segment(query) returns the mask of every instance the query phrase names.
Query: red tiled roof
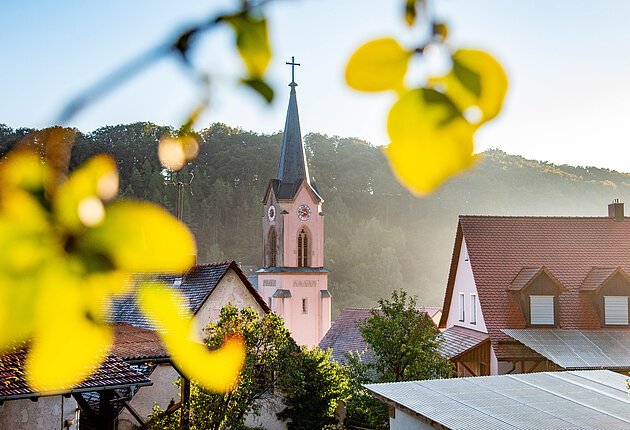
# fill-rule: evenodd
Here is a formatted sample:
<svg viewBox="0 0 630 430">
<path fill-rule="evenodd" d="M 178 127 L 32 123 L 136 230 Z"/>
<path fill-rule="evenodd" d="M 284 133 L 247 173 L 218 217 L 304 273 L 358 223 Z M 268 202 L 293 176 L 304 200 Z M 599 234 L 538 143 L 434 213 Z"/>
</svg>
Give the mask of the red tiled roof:
<svg viewBox="0 0 630 430">
<path fill-rule="evenodd" d="M 490 216 L 460 216 L 456 240 L 440 326 L 444 327 L 447 321 L 460 247 L 463 239 L 465 240 L 478 293 L 479 302 L 490 337 L 498 357 L 502 358 L 503 350 L 501 342 L 511 340 L 499 329 L 506 328 L 526 328 L 526 323 L 517 303 L 508 292 L 508 288 L 524 267 L 545 267 L 568 290 L 559 295 L 559 327 L 570 329 L 601 329 L 601 324 L 588 294 L 580 294 L 580 287 L 594 267 L 619 267 L 630 273 L 630 218 L 620 221 L 605 217 L 512 217 Z"/>
<path fill-rule="evenodd" d="M 594 267 L 588 274 L 582 283 L 580 289 L 582 291 L 596 291 L 611 278 L 617 273 L 619 273 L 626 279 L 630 281 L 630 277 L 624 270 L 619 267 Z"/>
<path fill-rule="evenodd" d="M 170 357 L 161 341 L 158 333 L 152 330 L 134 326 L 127 323 L 116 323 L 113 325 L 115 335 L 112 353 L 117 356 L 126 361 L 145 359 L 154 359 L 166 358 Z"/>
<path fill-rule="evenodd" d="M 28 386 L 26 382 L 23 367 L 27 353 L 27 347 L 19 347 L 0 355 L 0 400 L 9 400 L 30 397 L 69 393 L 87 392 L 109 388 L 120 388 L 134 385 L 139 386 L 152 385 L 151 381 L 146 377 L 135 371 L 126 363 L 119 358 L 112 355 L 108 356 L 98 369 L 84 381 L 72 388 L 53 392 L 41 393 L 34 393 Z"/>
</svg>

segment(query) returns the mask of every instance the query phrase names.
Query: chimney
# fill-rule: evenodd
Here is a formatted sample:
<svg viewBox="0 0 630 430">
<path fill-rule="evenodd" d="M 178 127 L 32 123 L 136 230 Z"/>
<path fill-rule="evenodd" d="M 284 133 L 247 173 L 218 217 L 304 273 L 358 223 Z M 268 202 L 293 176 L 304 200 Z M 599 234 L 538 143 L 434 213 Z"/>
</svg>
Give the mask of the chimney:
<svg viewBox="0 0 630 430">
<path fill-rule="evenodd" d="M 612 203 L 608 205 L 608 218 L 612 218 L 616 221 L 623 221 L 624 219 L 624 204 L 617 199 L 614 199 Z"/>
</svg>

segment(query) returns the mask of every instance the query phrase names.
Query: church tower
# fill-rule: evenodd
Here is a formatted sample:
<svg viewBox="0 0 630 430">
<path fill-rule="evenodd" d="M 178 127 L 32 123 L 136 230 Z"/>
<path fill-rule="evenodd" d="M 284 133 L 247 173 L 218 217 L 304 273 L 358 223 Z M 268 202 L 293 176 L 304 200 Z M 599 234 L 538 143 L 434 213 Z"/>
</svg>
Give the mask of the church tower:
<svg viewBox="0 0 630 430">
<path fill-rule="evenodd" d="M 322 210 L 323 201 L 310 177 L 300 127 L 294 74 L 295 66 L 300 66 L 293 59 L 289 64 L 292 68 L 292 77 L 288 108 L 278 166 L 277 177 L 270 180 L 263 199 L 264 214 L 262 219 L 263 267 L 258 272 L 258 289 L 272 309 L 284 319 L 285 324 L 298 344 L 316 346 L 331 326 L 331 296 L 327 287 L 328 270 L 324 268 L 324 216 Z"/>
</svg>

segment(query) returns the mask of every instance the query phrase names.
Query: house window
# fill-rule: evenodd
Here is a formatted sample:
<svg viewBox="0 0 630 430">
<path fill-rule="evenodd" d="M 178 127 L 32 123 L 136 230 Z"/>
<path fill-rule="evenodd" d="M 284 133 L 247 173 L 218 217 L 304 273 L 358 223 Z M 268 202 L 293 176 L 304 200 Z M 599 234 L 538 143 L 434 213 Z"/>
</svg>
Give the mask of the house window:
<svg viewBox="0 0 630 430">
<path fill-rule="evenodd" d="M 306 298 L 302 298 L 302 312 L 303 314 L 307 314 L 308 312 L 308 303 Z"/>
<path fill-rule="evenodd" d="M 460 293 L 459 296 L 459 321 L 464 323 L 465 319 L 465 297 L 464 293 Z"/>
<path fill-rule="evenodd" d="M 628 296 L 604 296 L 604 309 L 605 325 L 628 325 Z"/>
<path fill-rule="evenodd" d="M 298 240 L 297 253 L 298 267 L 308 267 L 309 263 L 308 254 L 309 256 L 308 247 L 308 236 L 305 230 L 306 229 L 302 229 L 298 236 Z"/>
<path fill-rule="evenodd" d="M 273 310 L 272 307 L 272 297 L 268 297 L 268 305 L 269 309 Z"/>
<path fill-rule="evenodd" d="M 554 310 L 554 295 L 530 295 L 530 321 L 531 325 L 555 325 Z"/>
<path fill-rule="evenodd" d="M 475 294 L 471 294 L 470 297 L 470 323 L 472 324 L 476 324 L 477 304 L 477 295 Z"/>
</svg>

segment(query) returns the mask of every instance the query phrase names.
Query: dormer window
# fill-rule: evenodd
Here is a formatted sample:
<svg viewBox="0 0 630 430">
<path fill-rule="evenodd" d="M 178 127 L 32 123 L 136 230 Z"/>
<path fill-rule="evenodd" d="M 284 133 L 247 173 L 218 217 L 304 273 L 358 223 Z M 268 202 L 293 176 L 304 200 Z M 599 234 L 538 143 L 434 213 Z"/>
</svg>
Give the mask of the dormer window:
<svg viewBox="0 0 630 430">
<path fill-rule="evenodd" d="M 595 308 L 603 326 L 629 326 L 629 314 L 630 276 L 620 267 L 594 267 L 589 272 L 580 287 L 580 292 L 590 294 L 592 303 Z"/>
<path fill-rule="evenodd" d="M 524 318 L 528 326 L 535 327 L 554 327 L 559 325 L 559 298 L 562 292 L 566 291 L 566 287 L 552 274 L 550 270 L 543 266 L 536 267 L 526 267 L 521 270 L 514 279 L 508 288 L 509 292 L 513 293 L 515 298 L 519 304 Z"/>
</svg>

